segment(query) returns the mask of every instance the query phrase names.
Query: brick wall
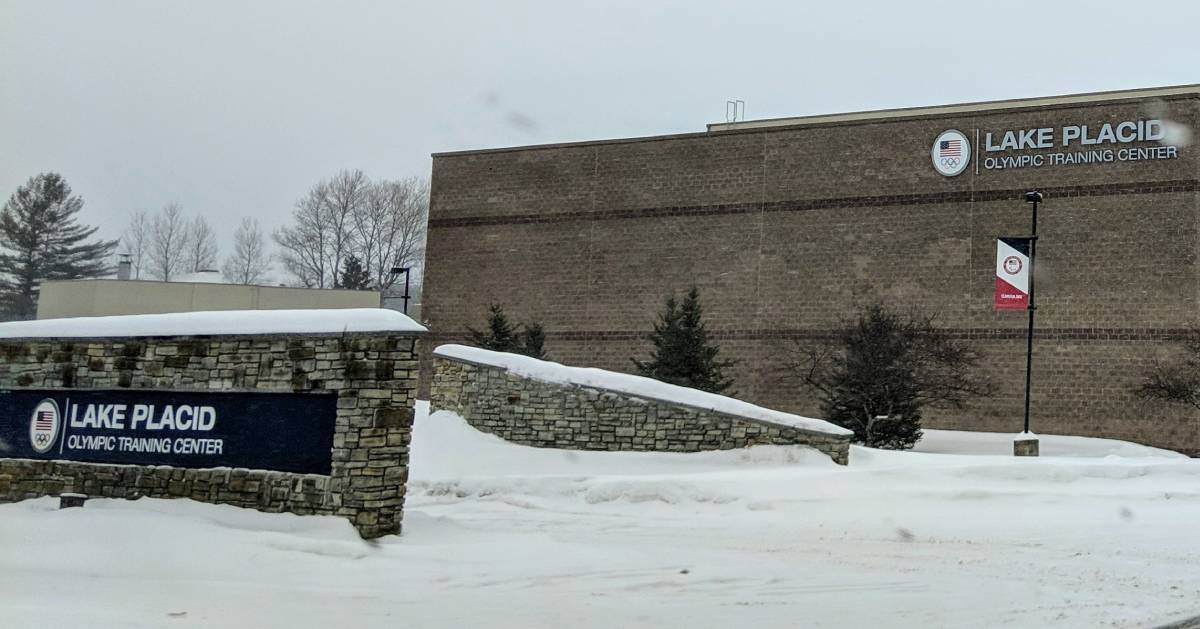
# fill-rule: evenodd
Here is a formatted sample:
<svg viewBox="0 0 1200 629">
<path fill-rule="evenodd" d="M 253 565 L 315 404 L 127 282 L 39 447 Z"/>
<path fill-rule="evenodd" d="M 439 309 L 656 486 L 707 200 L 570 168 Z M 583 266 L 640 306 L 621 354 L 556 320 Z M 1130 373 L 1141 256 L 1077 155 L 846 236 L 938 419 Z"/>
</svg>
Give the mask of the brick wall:
<svg viewBox="0 0 1200 629">
<path fill-rule="evenodd" d="M 1039 215 L 1037 338 L 1034 357 L 1033 430 L 1120 438 L 1200 453 L 1200 413 L 1144 403 L 1129 391 L 1153 360 L 1174 351 L 1183 329 L 1200 324 L 1200 147 L 1183 146 L 1177 159 L 968 172 L 949 179 L 933 171 L 929 147 L 940 132 L 953 127 L 966 132 L 1109 122 L 1152 117 L 1173 120 L 1200 134 L 1200 101 L 1192 96 L 961 114 L 434 155 L 423 308 L 437 343 L 466 340 L 465 326 L 481 327 L 488 303 L 501 303 L 512 318 L 546 325 L 548 353 L 561 362 L 628 371 L 631 357 L 649 352 L 645 339 L 665 296 L 695 283 L 700 288 L 712 335 L 738 364 L 733 370 L 741 396 L 751 402 L 807 415 L 818 413 L 817 401 L 802 389 L 781 383 L 777 365 L 795 342 L 812 343 L 871 301 L 938 315 L 939 322 L 975 344 L 1002 392 L 962 413 L 928 413 L 929 427 L 1018 432 L 1021 428 L 1025 314 L 992 311 L 995 237 L 1027 233 L 1029 212 L 1021 194 L 1036 187 L 1047 195 Z"/>
<path fill-rule="evenodd" d="M 196 469 L 135 465 L 116 465 L 24 459 L 0 459 L 0 502 L 71 492 L 110 497 L 180 497 L 278 512 L 339 515 L 348 518 L 365 538 L 400 532 L 416 389 L 418 338 L 412 335 L 348 334 L 280 336 L 55 340 L 51 339 L 0 340 L 0 389 L 144 389 L 186 391 L 234 391 L 332 393 L 338 397 L 330 476 L 243 469 Z"/>
<path fill-rule="evenodd" d="M 851 435 L 834 435 L 758 420 L 592 386 L 553 383 L 517 375 L 501 367 L 480 364 L 457 358 L 433 357 L 434 377 L 431 386 L 431 410 L 450 410 L 462 416 L 471 426 L 515 443 L 537 447 L 589 450 L 691 452 L 740 448 L 756 445 L 804 445 L 813 447 L 840 464 L 847 465 Z"/>
</svg>

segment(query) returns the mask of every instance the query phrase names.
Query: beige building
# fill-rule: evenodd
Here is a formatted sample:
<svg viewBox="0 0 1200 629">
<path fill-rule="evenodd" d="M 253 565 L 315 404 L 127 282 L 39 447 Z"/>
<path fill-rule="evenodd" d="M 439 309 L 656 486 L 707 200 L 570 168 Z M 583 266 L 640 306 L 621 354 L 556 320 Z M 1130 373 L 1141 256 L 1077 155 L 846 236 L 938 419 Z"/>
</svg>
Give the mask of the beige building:
<svg viewBox="0 0 1200 629">
<path fill-rule="evenodd" d="M 625 371 L 652 349 L 646 340 L 667 295 L 699 287 L 711 338 L 721 342 L 721 356 L 740 361 L 729 370 L 741 399 L 772 408 L 820 417 L 822 400 L 785 368 L 802 348 L 823 346 L 867 304 L 882 303 L 901 313 L 927 313 L 983 356 L 979 369 L 997 385 L 996 394 L 963 411 L 929 411 L 926 427 L 1011 432 L 1022 430 L 1028 314 L 995 309 L 998 237 L 1028 234 L 1031 216 L 1024 193 L 1038 189 L 1045 197 L 1039 213 L 1031 421 L 1033 431 L 1131 440 L 1200 455 L 1200 411 L 1148 404 L 1135 394 L 1149 368 L 1184 348 L 1200 312 L 1200 85 L 711 125 L 697 133 L 434 154 L 422 313 L 436 344 L 459 341 L 484 321 L 490 304 L 501 303 L 511 320 L 543 323 L 548 353 L 562 363 Z"/>
<path fill-rule="evenodd" d="M 48 281 L 42 283 L 38 303 L 37 319 L 117 315 L 226 310 L 260 310 L 336 308 L 378 308 L 381 304 L 379 291 L 313 289 L 227 284 L 204 282 L 172 282 L 108 279 Z"/>
</svg>

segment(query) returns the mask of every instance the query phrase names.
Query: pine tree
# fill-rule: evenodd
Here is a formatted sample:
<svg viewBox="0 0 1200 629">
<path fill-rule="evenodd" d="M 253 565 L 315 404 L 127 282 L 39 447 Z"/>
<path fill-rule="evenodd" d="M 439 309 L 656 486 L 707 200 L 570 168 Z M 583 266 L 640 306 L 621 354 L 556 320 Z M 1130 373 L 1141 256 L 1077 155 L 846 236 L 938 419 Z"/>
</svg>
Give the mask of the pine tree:
<svg viewBox="0 0 1200 629">
<path fill-rule="evenodd" d="M 111 272 L 108 260 L 117 246 L 117 241 L 91 240 L 99 228 L 77 224 L 77 216 L 84 203 L 78 196 L 72 196 L 70 185 L 57 173 L 43 173 L 31 178 L 10 197 L 0 212 L 0 302 L 10 318 L 30 319 L 36 315 L 37 294 L 41 281 L 95 277 Z"/>
<path fill-rule="evenodd" d="M 784 365 L 785 376 L 816 390 L 821 400 L 823 417 L 829 421 L 854 431 L 856 441 L 872 448 L 910 449 L 921 437 L 922 409 L 928 405 L 961 410 L 971 397 L 991 395 L 991 383 L 974 372 L 979 357 L 946 330 L 933 326 L 933 316 L 900 316 L 880 304 L 866 307 L 855 320 L 844 324 L 833 344 L 800 351 Z"/>
<path fill-rule="evenodd" d="M 544 350 L 545 335 L 543 326 L 539 323 L 534 323 L 524 324 L 524 331 L 522 334 L 522 346 L 519 353 L 541 360 L 545 360 L 548 358 Z"/>
<path fill-rule="evenodd" d="M 487 331 L 479 331 L 468 327 L 473 344 L 484 349 L 503 352 L 515 352 L 521 345 L 517 328 L 510 322 L 499 304 L 491 304 L 489 308 Z"/>
<path fill-rule="evenodd" d="M 844 354 L 833 366 L 830 376 L 830 393 L 822 402 L 824 417 L 832 423 L 855 430 L 857 440 L 871 447 L 894 449 L 910 449 L 921 437 L 921 408 L 910 333 L 898 316 L 876 305 L 868 308 L 855 324 L 842 331 Z"/>
<path fill-rule="evenodd" d="M 732 380 L 725 377 L 724 370 L 733 365 L 733 361 L 718 360 L 719 347 L 708 339 L 697 287 L 692 286 L 680 303 L 672 296 L 668 298 L 651 335 L 647 337 L 654 346 L 650 359 L 646 361 L 632 360 L 639 374 L 669 383 L 715 393 L 725 393 L 733 384 Z"/>
<path fill-rule="evenodd" d="M 353 255 L 349 255 L 344 262 L 339 285 L 338 287 L 343 289 L 358 290 L 362 290 L 369 289 L 371 285 L 371 279 L 370 274 L 364 267 L 359 259 Z"/>
<path fill-rule="evenodd" d="M 522 326 L 511 323 L 499 304 L 493 304 L 489 306 L 487 331 L 480 331 L 468 326 L 472 344 L 488 350 L 520 354 L 543 360 L 548 359 L 544 349 L 545 335 L 543 326 L 539 323 L 532 323 Z"/>
</svg>

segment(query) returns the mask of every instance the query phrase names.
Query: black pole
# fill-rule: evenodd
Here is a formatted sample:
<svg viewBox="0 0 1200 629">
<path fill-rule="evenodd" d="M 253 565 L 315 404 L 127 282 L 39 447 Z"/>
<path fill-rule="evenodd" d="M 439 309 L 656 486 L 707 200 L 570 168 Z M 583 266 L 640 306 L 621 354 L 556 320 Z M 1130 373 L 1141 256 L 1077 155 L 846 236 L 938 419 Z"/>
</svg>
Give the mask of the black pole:
<svg viewBox="0 0 1200 629">
<path fill-rule="evenodd" d="M 1026 375 L 1025 388 L 1024 433 L 1029 433 L 1030 423 L 1030 406 L 1033 340 L 1035 307 L 1035 257 L 1037 237 L 1037 215 L 1038 203 L 1043 197 L 1038 191 L 1026 193 L 1026 201 L 1032 204 L 1032 218 L 1029 257 L 1029 292 Z"/>
<path fill-rule="evenodd" d="M 403 313 L 407 314 L 408 305 L 410 297 L 410 267 L 404 267 L 405 279 L 405 290 L 403 296 Z"/>
</svg>

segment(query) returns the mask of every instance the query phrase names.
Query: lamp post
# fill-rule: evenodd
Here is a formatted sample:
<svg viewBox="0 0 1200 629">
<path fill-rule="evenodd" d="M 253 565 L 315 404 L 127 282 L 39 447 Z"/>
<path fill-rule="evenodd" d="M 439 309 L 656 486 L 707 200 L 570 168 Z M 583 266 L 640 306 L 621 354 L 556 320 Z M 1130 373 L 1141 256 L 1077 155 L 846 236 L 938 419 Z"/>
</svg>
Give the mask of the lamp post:
<svg viewBox="0 0 1200 629">
<path fill-rule="evenodd" d="M 410 298 L 410 283 L 411 267 L 392 267 L 390 272 L 393 278 L 393 283 L 397 274 L 404 273 L 405 279 L 404 292 L 402 296 L 403 304 L 403 313 L 407 315 L 408 305 Z"/>
<path fill-rule="evenodd" d="M 1038 456 L 1038 440 L 1030 435 L 1031 378 L 1032 370 L 1032 354 L 1035 310 L 1035 261 L 1037 238 L 1037 215 L 1038 205 L 1043 199 L 1043 195 L 1036 191 L 1029 191 L 1024 194 L 1025 202 L 1031 205 L 1031 230 L 1029 238 L 1029 285 L 1027 346 L 1023 433 L 1014 442 L 1014 454 L 1018 456 Z"/>
</svg>

